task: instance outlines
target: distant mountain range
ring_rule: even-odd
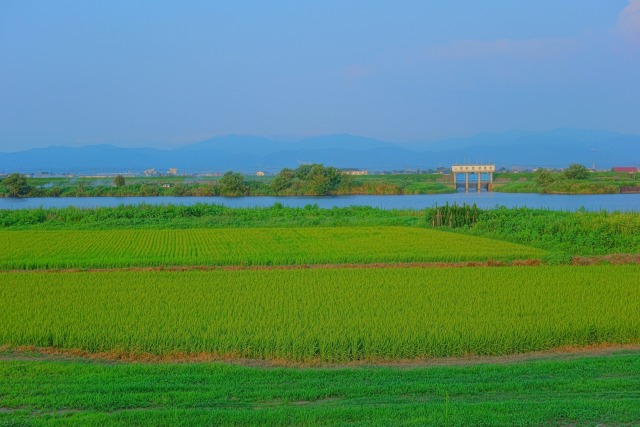
[[[170,168],[177,168],[180,173],[193,173],[222,172],[229,170],[251,173],[261,170],[275,173],[284,167],[294,168],[304,163],[320,163],[341,168],[357,168],[378,171],[429,169],[460,163],[491,163],[501,167],[533,168],[538,167],[560,168],[572,163],[578,163],[602,169],[608,169],[614,166],[640,166],[640,136],[579,129],[558,129],[545,132],[512,131],[501,133],[484,133],[468,138],[450,139],[420,143],[400,144],[347,134],[327,135],[291,142],[284,142],[256,136],[240,135],[219,136],[205,141],[169,150],[149,148],[125,148],[108,145],[97,145],[81,147],[68,147],[56,146],[9,153],[0,153],[0,173],[65,173],[88,174],[123,172],[138,172],[152,168],[164,173]]]

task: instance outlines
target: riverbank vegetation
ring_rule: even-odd
[[[640,253],[640,212],[598,212],[578,211],[574,212],[519,208],[480,209],[474,206],[447,205],[437,208],[424,210],[427,224],[439,226],[445,229],[519,243],[558,252],[567,255],[595,255],[611,253]]]
[[[559,194],[619,194],[622,187],[634,187],[640,184],[635,174],[608,172],[591,172],[583,166],[575,164],[563,171],[553,171],[541,168],[529,173],[500,173],[496,175],[494,191],[512,193],[536,193]]]
[[[115,177],[50,177],[29,178],[15,173],[0,182],[0,197],[118,197],[137,196],[144,197],[167,196],[181,197],[192,196],[206,197],[211,196],[300,196],[366,194],[386,194],[390,195],[409,194],[438,194],[455,192],[454,186],[447,182],[447,177],[439,174],[430,174],[424,173],[351,176],[333,167],[326,167],[320,164],[304,164],[295,169],[284,168],[277,175],[265,176],[245,175],[230,171],[218,176],[196,176],[126,177],[119,175]]]
[[[195,196],[201,197],[220,196],[270,196],[357,195],[443,194],[457,192],[452,176],[435,173],[415,173],[371,175],[348,175],[335,168],[311,163],[294,169],[284,168],[277,175],[265,176],[245,175],[230,171],[218,176],[186,176],[132,177],[116,176],[117,180],[111,177],[29,178],[16,174],[0,180],[0,197],[125,197],[130,196],[151,197],[172,196],[176,197]],[[575,172],[554,172],[543,169],[527,173],[503,172],[495,174],[493,190],[498,192],[580,194],[617,194],[624,188],[634,189],[640,185],[635,175],[606,172],[590,172],[585,168]]]

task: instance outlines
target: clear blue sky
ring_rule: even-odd
[[[590,128],[640,134],[640,0],[511,0],[323,1],[64,1],[0,0],[0,152],[52,145],[81,145],[107,143],[123,146],[173,147],[229,132],[277,137],[300,137],[345,132],[400,142],[472,135],[483,131],[546,130],[561,127]]]

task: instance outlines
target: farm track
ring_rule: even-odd
[[[277,265],[264,266],[260,265],[250,266],[243,265],[211,266],[202,265],[184,266],[131,267],[103,268],[38,269],[18,270],[0,270],[0,274],[7,273],[59,273],[92,272],[139,271],[220,271],[255,270],[259,271],[270,270],[294,270],[317,269],[353,269],[406,268],[458,268],[481,267],[532,267],[546,265],[541,259],[524,259],[509,261],[492,260],[480,261],[450,262],[420,262],[398,263],[359,263],[325,264]],[[583,266],[604,264],[621,265],[640,264],[640,254],[612,254],[600,256],[576,256],[572,258],[571,265],[578,266]]]
[[[96,363],[138,363],[161,364],[184,363],[220,363],[259,368],[319,368],[332,369],[364,367],[414,368],[442,366],[470,366],[484,364],[502,365],[542,360],[567,360],[585,357],[598,357],[607,356],[622,352],[640,355],[640,344],[605,344],[582,346],[565,346],[546,350],[498,356],[474,355],[459,357],[450,357],[419,359],[370,359],[338,363],[330,363],[315,359],[302,362],[279,359],[252,359],[239,357],[232,355],[220,355],[209,353],[199,353],[195,354],[179,353],[157,355],[149,353],[111,352],[92,353],[77,349],[62,349],[51,347],[22,346],[13,348],[0,345],[0,361],[90,361]]]

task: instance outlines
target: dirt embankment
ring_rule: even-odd
[[[637,353],[640,357],[640,344],[619,344],[606,343],[579,347],[566,346],[540,351],[498,356],[470,355],[451,357],[408,359],[385,359],[377,358],[340,362],[329,362],[316,359],[301,361],[294,361],[283,359],[250,359],[231,354],[199,353],[183,353],[179,352],[162,355],[147,353],[135,353],[119,351],[93,353],[77,349],[61,349],[49,347],[22,346],[16,347],[0,346],[0,361],[20,360],[37,361],[64,361],[87,360],[99,363],[225,363],[243,366],[267,368],[272,367],[307,368],[332,368],[365,367],[369,366],[411,368],[437,366],[467,366],[481,364],[506,364],[539,360],[563,360],[581,357],[594,357],[611,355],[618,352]]]

